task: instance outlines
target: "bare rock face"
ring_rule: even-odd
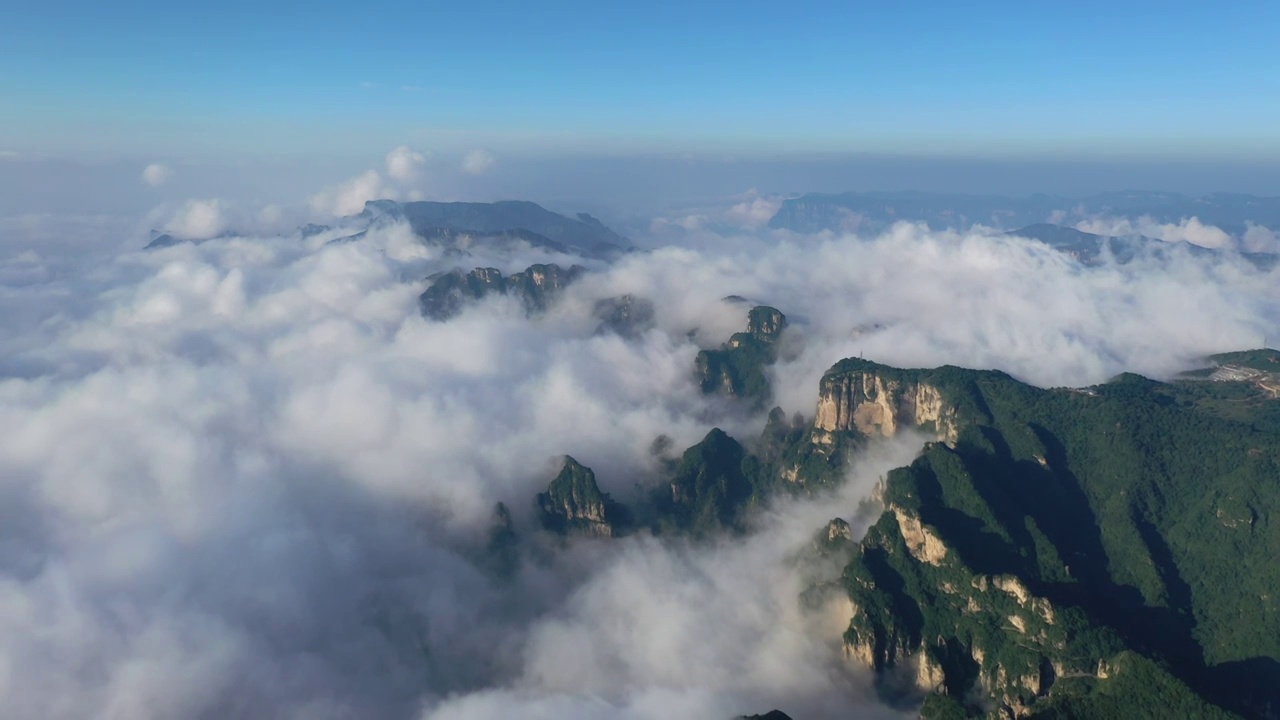
[[[784,314],[775,308],[767,306],[755,306],[748,312],[748,324],[747,333],[762,343],[771,344],[777,341],[783,331],[787,326],[787,320]]]
[[[918,516],[913,513],[895,505],[891,505],[888,509],[893,513],[898,523],[901,534],[908,550],[915,559],[921,562],[936,566],[946,559],[948,552],[948,548],[932,529],[922,523]]]
[[[887,378],[873,372],[853,372],[825,377],[822,382],[814,422],[815,430],[827,433],[852,431],[867,437],[876,436],[892,437],[903,429],[921,429],[935,433],[942,440],[954,442],[958,431],[954,409],[950,408],[937,388],[924,382]]]
[[[579,463],[571,457],[566,456],[563,468],[549,486],[546,492],[537,495],[536,501],[544,527],[560,534],[574,534],[598,537],[612,537],[620,533],[624,521],[625,510],[599,489],[593,471]]]

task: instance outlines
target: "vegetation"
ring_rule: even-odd
[[[823,378],[822,393],[858,386],[871,374],[885,387],[931,388],[944,402],[948,442],[929,442],[912,464],[888,473],[878,500],[878,517],[859,543],[843,521],[834,521],[815,535],[813,554],[844,566],[839,582],[814,578],[813,598],[836,589],[848,595],[856,609],[844,638],[850,652],[878,670],[887,698],[925,698],[920,715],[927,718],[976,717],[992,712],[1039,718],[1269,717],[1280,705],[1280,563],[1280,514],[1280,404],[1250,380],[1159,383],[1131,374],[1088,389],[1038,389],[999,372],[958,369],[903,370],[853,358],[836,364]],[[745,446],[717,428],[667,465],[668,480],[643,499],[634,517],[657,532],[700,536],[745,530],[753,513],[778,493],[818,491],[839,481],[843,457],[867,442],[855,428],[826,431],[775,407],[760,438]],[[539,505],[573,510],[556,516],[592,523],[623,510],[598,491],[592,472],[569,459]],[[1265,355],[1251,354],[1231,362],[1272,363]]]
[[[586,270],[577,264],[566,269],[554,264],[535,264],[523,271],[506,277],[495,268],[477,268],[467,273],[456,270],[433,277],[431,285],[419,296],[420,310],[425,317],[442,323],[460,313],[467,305],[491,294],[513,294],[520,299],[527,313],[532,315],[545,311],[565,287],[578,279]]]
[[[717,350],[703,350],[698,355],[695,361],[703,393],[722,393],[747,400],[759,407],[764,407],[772,394],[764,368],[776,361],[776,343],[787,324],[785,316],[774,307],[758,306],[749,310],[747,331],[734,334],[727,343]]]
[[[911,466],[889,474],[883,498],[888,508],[845,571],[845,586],[859,611],[845,640],[867,649],[878,667],[889,669],[922,652],[945,673],[944,694],[964,703],[975,686],[1007,707],[1131,718],[1162,707],[1144,704],[1154,695],[1132,692],[1126,675],[1162,682],[1162,696],[1187,698],[1185,708],[1210,703],[1251,715],[1275,701],[1280,678],[1280,617],[1273,598],[1280,586],[1280,528],[1270,522],[1280,504],[1280,435],[1272,422],[1224,414],[1215,404],[1230,383],[1164,385],[1130,374],[1088,391],[1034,389],[1000,373],[955,370],[904,371],[846,360],[831,372],[871,372],[923,381],[941,389],[964,423],[954,446],[932,443]],[[917,523],[947,550],[941,561],[910,545],[899,519]],[[1102,679],[1097,670],[1123,652],[1131,671]],[[1059,694],[1076,685],[1090,688],[1090,700],[1058,700]],[[928,706],[947,716],[956,705],[933,700]]]

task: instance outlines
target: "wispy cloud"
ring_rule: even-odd
[[[309,204],[313,211],[322,215],[333,216],[345,216],[360,212],[367,201],[379,199],[398,199],[399,192],[386,184],[380,174],[374,170],[369,170],[335,187],[327,188],[310,197]]]
[[[480,175],[489,171],[494,168],[497,162],[497,158],[490,151],[483,149],[476,149],[467,153],[462,160],[461,167],[464,172],[473,175]]]
[[[406,145],[402,145],[390,151],[386,157],[386,166],[387,174],[392,178],[404,182],[415,180],[426,161],[426,156],[422,153],[414,150]]]
[[[152,187],[158,187],[163,185],[173,178],[174,172],[169,166],[158,163],[153,163],[146,166],[142,171],[141,176],[144,182]]]

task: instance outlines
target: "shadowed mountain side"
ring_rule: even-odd
[[[1086,390],[1033,388],[1001,373],[954,369],[904,370],[845,359],[824,376],[812,439],[820,447],[850,436],[892,435],[911,426],[938,437],[911,466],[890,473],[878,496],[886,510],[864,539],[842,580],[855,609],[845,640],[848,654],[879,671],[887,698],[935,695],[925,706],[925,717],[967,716],[993,702],[1012,716],[1156,717],[1174,707],[1179,717],[1227,716],[1222,708],[1257,717],[1276,701],[1273,660],[1280,656],[1280,619],[1268,609],[1280,572],[1269,559],[1280,545],[1280,527],[1270,522],[1280,508],[1280,433],[1223,415],[1215,402],[1221,393],[1237,392],[1232,381],[1161,384],[1132,375]],[[1227,675],[1235,667],[1250,667],[1251,674]]]

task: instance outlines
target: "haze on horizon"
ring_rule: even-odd
[[[529,11],[520,3],[491,1],[465,4],[309,4],[305,10],[237,1],[208,7],[146,1],[119,7],[83,2],[17,5],[7,11],[0,41],[0,180],[7,188],[0,213],[141,211],[185,196],[288,204],[364,170],[395,146],[426,154],[427,194],[442,199],[518,198],[594,202],[631,209],[743,192],[898,190],[1075,194],[1131,188],[1199,193],[1218,191],[1280,194],[1280,136],[1271,120],[1280,114],[1280,80],[1271,29],[1280,25],[1280,10],[1273,3],[1079,2],[1048,7],[990,0],[968,4],[807,2],[787,7],[758,1],[612,5],[556,0]],[[170,170],[142,183],[138,173],[153,164]]]

